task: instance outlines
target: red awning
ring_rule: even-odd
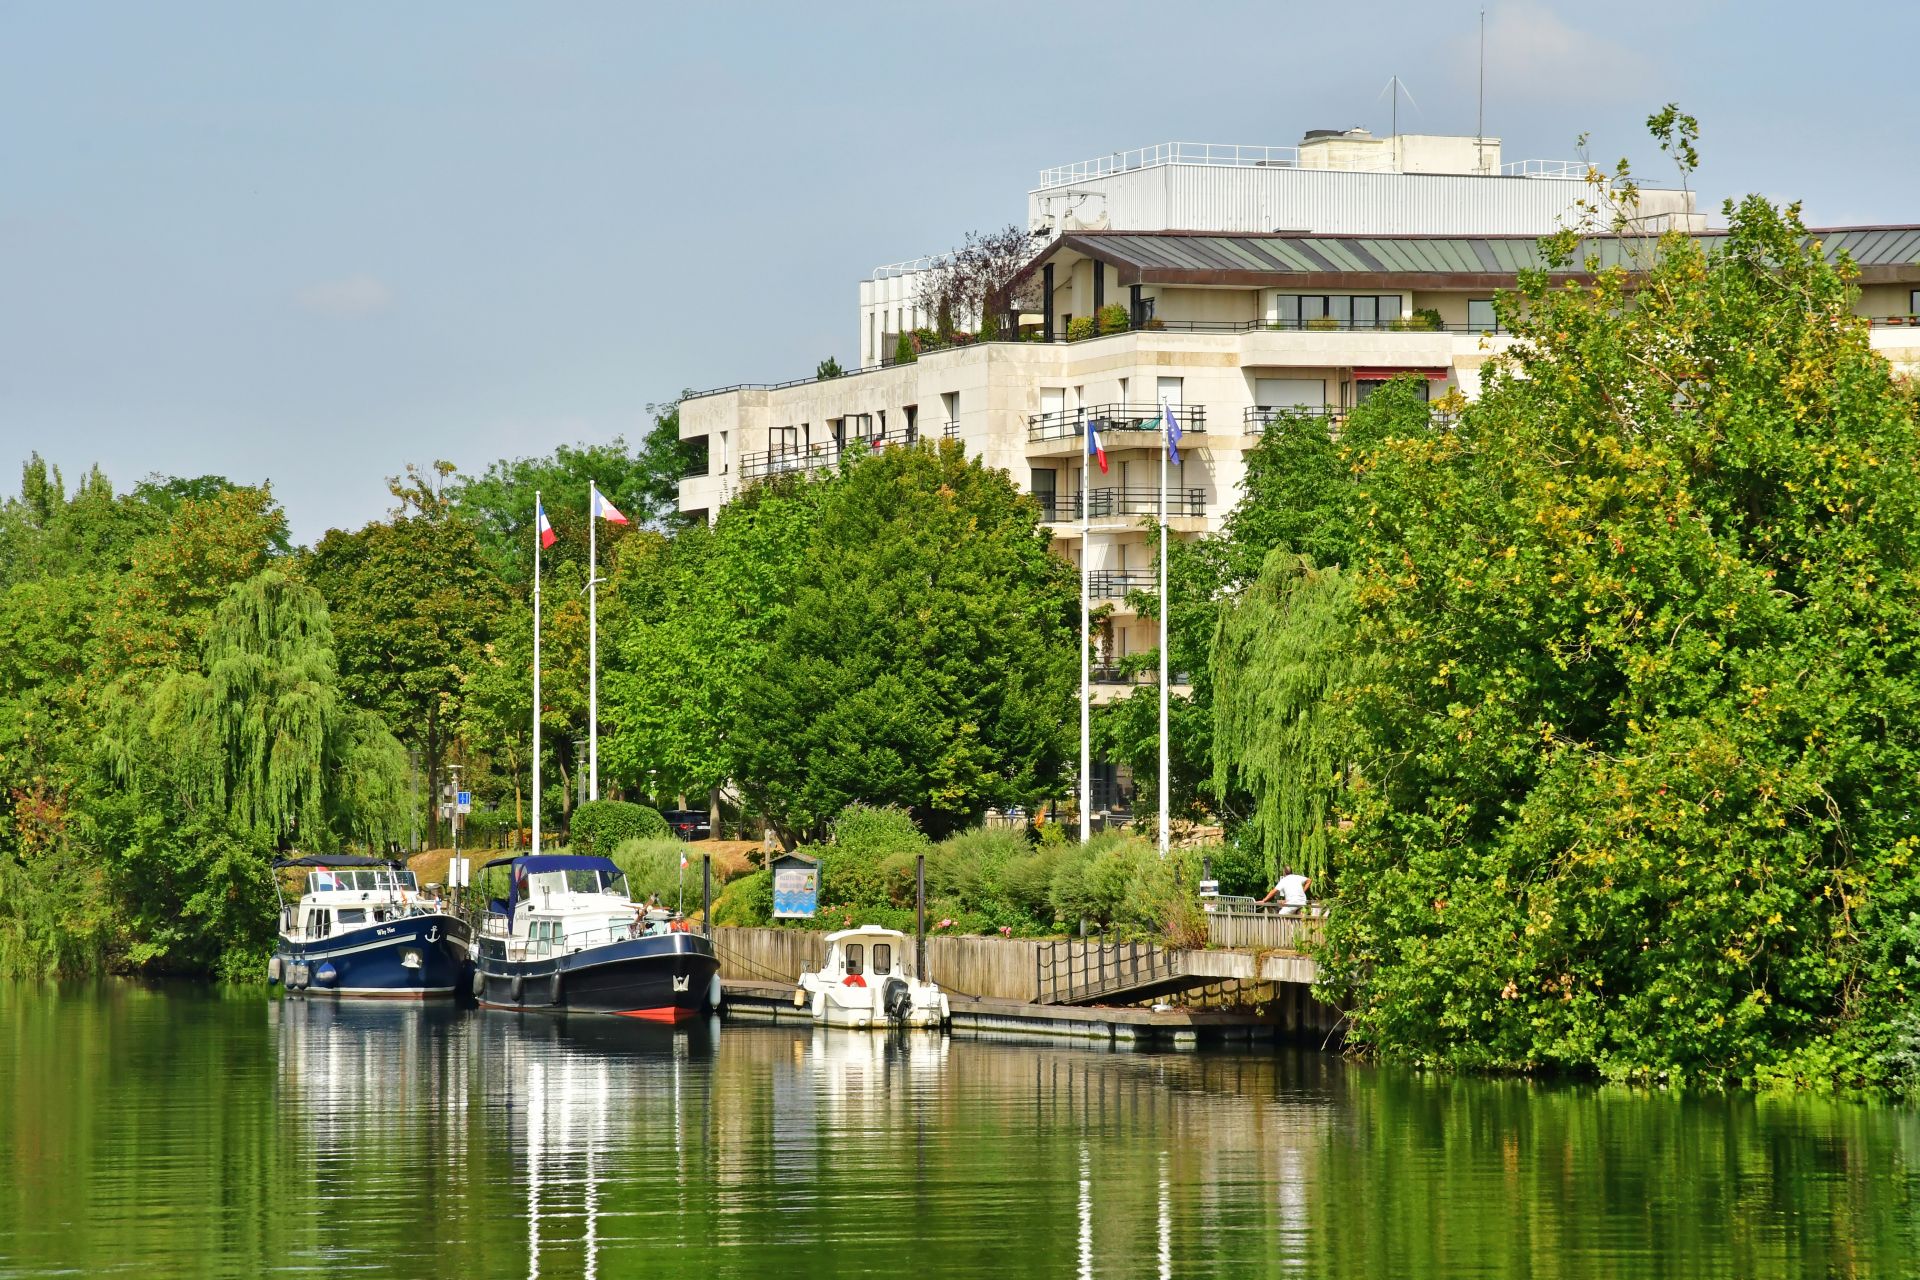
[[[1353,378],[1357,381],[1385,381],[1404,374],[1413,374],[1421,376],[1431,381],[1448,381],[1452,375],[1451,370],[1443,367],[1366,367],[1353,369]]]

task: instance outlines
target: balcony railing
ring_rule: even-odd
[[[943,432],[944,438],[951,440],[958,440],[960,433],[960,426],[958,420],[945,422]]]
[[[1158,667],[1135,669],[1112,665],[1097,665],[1090,668],[1089,679],[1091,683],[1112,685],[1147,686],[1158,684]],[[1188,685],[1192,682],[1189,673],[1174,671],[1169,673],[1169,686]]]
[[[802,474],[832,469],[839,463],[840,451],[832,445],[817,444],[801,448],[773,449],[742,454],[740,461],[740,473],[742,480],[751,480],[786,474]]]
[[[1090,594],[1096,598],[1122,599],[1134,591],[1155,591],[1158,587],[1158,575],[1153,569],[1136,570],[1094,570],[1088,576]]]
[[[1249,434],[1261,432],[1276,421],[1305,420],[1338,421],[1344,419],[1348,411],[1345,407],[1324,405],[1266,406],[1249,406],[1243,413],[1243,429]]]
[[[1087,491],[1088,516],[1095,519],[1116,516],[1158,516],[1161,511],[1161,490],[1156,486],[1131,486],[1125,487],[1095,488]],[[1166,513],[1169,517],[1197,517],[1205,515],[1205,491],[1199,487],[1177,488],[1170,487],[1165,491]]]
[[[1157,431],[1161,429],[1162,411],[1158,404],[1112,403],[1037,414],[1029,416],[1029,441],[1034,442],[1085,436],[1088,421],[1099,422],[1102,432],[1141,431]],[[1204,405],[1180,405],[1173,407],[1173,415],[1184,433],[1205,433],[1206,415]]]

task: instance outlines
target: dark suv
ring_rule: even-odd
[[[680,810],[669,810],[662,813],[674,835],[681,839],[690,841],[710,838],[712,833],[709,815],[706,811]]]

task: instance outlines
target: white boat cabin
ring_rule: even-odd
[[[532,855],[512,861],[511,898],[492,900],[482,931],[483,936],[505,940],[508,961],[532,961],[671,930],[674,922],[666,911],[632,902],[625,875],[608,859],[569,855]]]
[[[291,940],[313,941],[398,918],[442,910],[439,900],[421,893],[414,872],[392,868],[347,868],[319,867],[307,872],[304,892],[297,903],[282,906],[281,933]]]
[[[903,933],[873,924],[827,934],[827,953],[819,970],[801,974],[795,1004],[810,1008],[815,1023],[862,1028],[882,1027],[891,1023],[930,1027],[943,1026],[948,1019],[948,1000],[935,984],[917,979],[912,972],[913,943]]]

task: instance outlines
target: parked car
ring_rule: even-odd
[[[709,814],[704,811],[682,810],[669,810],[662,813],[674,835],[683,840],[700,840],[710,838],[712,834]]]

